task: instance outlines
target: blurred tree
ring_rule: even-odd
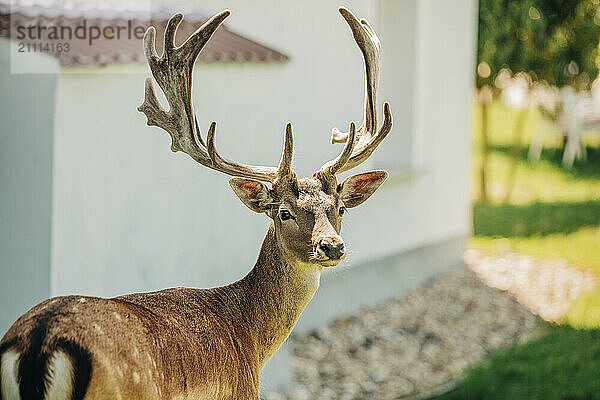
[[[481,200],[486,201],[486,176],[488,144],[487,120],[489,103],[502,92],[496,80],[502,71],[507,69],[514,73],[524,72],[528,74],[531,83],[541,82],[560,87],[568,85],[581,90],[588,90],[592,82],[598,75],[598,63],[600,56],[598,45],[600,37],[600,0],[479,0],[476,82],[482,109],[482,139]],[[528,111],[522,109],[515,128],[514,166],[516,166],[523,126]],[[511,193],[509,181],[507,199]],[[508,176],[515,175],[513,170]]]
[[[545,81],[549,84],[560,87],[567,85],[580,89],[589,89],[590,83],[598,76],[598,44],[600,36],[600,0],[479,0],[479,17],[477,84],[478,89],[485,85],[494,86],[494,81],[501,70],[507,68],[514,73],[525,72],[529,74],[533,81]]]

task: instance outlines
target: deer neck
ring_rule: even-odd
[[[254,331],[259,355],[259,362],[261,369],[288,337],[304,309],[312,298],[319,285],[322,266],[314,264],[301,263],[287,259],[282,252],[277,240],[273,224],[271,224],[262,245],[258,259],[252,271],[238,283],[244,286],[247,297],[247,318]]]

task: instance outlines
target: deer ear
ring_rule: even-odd
[[[347,208],[352,208],[361,204],[369,198],[381,185],[388,178],[388,172],[380,170],[378,171],[371,171],[350,176],[343,181],[341,185],[338,186],[338,191],[340,194],[341,199]]]
[[[243,203],[253,211],[260,213],[268,211],[274,200],[268,187],[264,184],[255,180],[235,177],[228,181],[234,192]]]

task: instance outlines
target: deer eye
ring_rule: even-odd
[[[294,218],[289,211],[285,210],[280,210],[279,215],[280,219],[283,221],[288,220]]]
[[[343,216],[346,210],[347,209],[343,206],[341,206],[338,212],[340,217]]]

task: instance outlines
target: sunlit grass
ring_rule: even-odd
[[[518,162],[512,196],[509,200],[511,204],[526,204],[538,201],[545,202],[567,202],[600,199],[600,164],[598,168],[598,176],[593,176],[591,170],[586,174],[577,175],[577,170],[571,171],[563,169],[557,161],[560,159],[560,152],[557,149],[552,161],[545,157],[535,164],[521,157]],[[489,202],[496,204],[505,202],[509,184],[509,177],[512,166],[512,159],[504,147],[493,147],[489,157],[487,169],[487,190]],[[474,200],[480,199],[480,181],[481,155],[476,147],[472,159],[472,195]]]
[[[499,146],[512,145],[515,133],[514,128],[519,117],[519,111],[497,100],[489,106],[488,113],[489,135],[490,144]],[[534,134],[538,122],[540,118],[539,111],[531,109],[523,111],[526,113],[523,134],[523,143],[529,143]],[[473,134],[473,143],[478,147],[481,137],[479,134],[481,127],[481,104],[475,103],[473,110],[472,120],[474,136]],[[558,141],[549,139],[546,144],[554,147],[558,145]]]
[[[489,107],[488,115],[489,133],[490,144],[494,146],[510,146],[514,143],[515,137],[515,126],[519,117],[519,113],[523,111],[525,120],[522,133],[522,145],[529,145],[542,116],[537,109],[517,110],[499,101],[495,101]],[[473,143],[478,146],[480,142],[481,137],[479,133],[481,129],[481,104],[475,103],[473,109],[472,118],[473,134]],[[545,135],[544,148],[557,148],[562,146],[562,139],[555,135]],[[590,137],[587,142],[590,146],[597,147],[600,143],[600,137]]]
[[[471,238],[470,247],[478,249],[488,253],[499,253],[509,251],[531,255],[541,259],[564,259],[570,264],[588,270],[593,270],[600,273],[600,226],[583,228],[573,233],[556,233],[544,236],[500,238],[478,237]]]
[[[596,328],[600,327],[600,290],[596,290],[589,293],[583,294],[573,302],[568,312],[564,317],[562,322],[577,328]]]

